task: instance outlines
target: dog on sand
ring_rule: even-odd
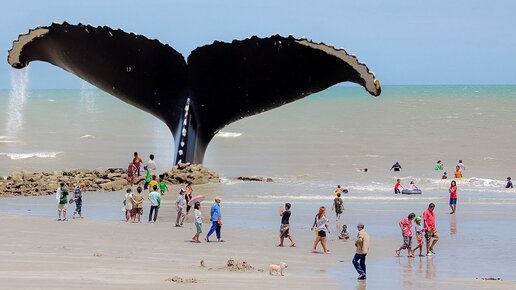
[[[283,272],[283,268],[284,269],[288,267],[287,263],[283,262],[278,263],[280,264],[270,264],[269,274],[272,275],[273,275],[274,272],[277,276],[277,274],[281,274],[281,276],[284,276]]]

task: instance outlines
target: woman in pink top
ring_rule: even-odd
[[[402,233],[403,241],[403,243],[399,249],[395,250],[396,255],[399,256],[402,249],[407,249],[408,253],[408,257],[414,257],[411,249],[412,231],[412,221],[415,217],[415,213],[410,213],[407,218],[402,219],[399,223],[400,228]]]
[[[454,214],[456,210],[457,196],[458,198],[457,192],[457,188],[456,181],[453,180],[451,183],[449,190],[450,196],[449,204],[452,211],[451,210],[450,214]]]

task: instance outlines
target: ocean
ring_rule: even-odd
[[[450,179],[459,159],[463,160],[466,167],[464,178],[459,181],[459,187],[472,202],[488,200],[516,203],[515,191],[504,189],[506,176],[515,176],[516,142],[513,131],[516,124],[516,86],[487,86],[455,85],[451,86],[384,86],[381,97],[372,97],[359,86],[336,86],[298,101],[258,115],[240,120],[224,128],[211,142],[206,152],[204,164],[220,174],[224,183],[230,189],[238,176],[264,176],[274,179],[273,185],[254,184],[244,193],[236,193],[234,199],[279,199],[286,197],[309,200],[325,197],[338,183],[347,188],[359,199],[400,199],[390,193],[397,177],[406,185],[413,180],[424,193],[421,198],[447,196],[448,181],[440,180],[442,173],[433,170],[436,161],[441,159]],[[150,153],[154,153],[160,172],[172,168],[174,140],[169,130],[160,120],[85,83],[81,90],[27,90],[28,71],[20,71],[13,78],[13,90],[0,90],[0,118],[4,124],[0,129],[0,176],[19,171],[42,171],[78,168],[126,167],[134,151],[138,151],[145,161]],[[389,170],[396,161],[404,167],[400,173]]]
[[[425,263],[437,277],[501,277],[505,279],[516,279],[513,269],[514,257],[507,241],[516,239],[516,232],[506,230],[516,223],[516,190],[504,188],[506,177],[516,175],[516,138],[513,131],[516,124],[516,85],[455,85],[451,86],[384,86],[381,97],[372,97],[358,86],[336,86],[298,101],[264,113],[238,121],[224,128],[211,142],[206,152],[204,164],[221,175],[221,184],[194,185],[194,194],[221,195],[226,226],[248,230],[253,228],[268,229],[275,235],[279,226],[278,207],[287,201],[293,203],[292,229],[296,235],[308,234],[313,216],[321,205],[331,208],[334,187],[339,183],[350,191],[344,195],[344,221],[350,225],[363,222],[376,241],[399,238],[398,221],[412,211],[421,215],[430,201],[436,203],[437,225],[442,237],[438,247],[449,256]],[[172,168],[174,140],[167,127],[156,118],[86,84],[80,90],[27,90],[28,72],[23,72],[14,78],[12,90],[0,90],[0,118],[4,125],[0,127],[0,176],[19,171],[47,171],[78,168],[126,167],[134,151],[138,151],[145,161],[150,153],[155,154],[159,172]],[[117,220],[123,219],[120,209],[123,192],[87,193],[83,207],[86,217]],[[0,203],[0,212],[12,214],[55,216],[55,201],[52,196],[3,198]],[[448,214],[448,188],[459,158],[465,163],[464,178],[458,180],[459,192],[458,213],[452,216]],[[418,196],[393,195],[393,185],[398,177],[405,187],[412,180],[424,193]],[[404,263],[393,265],[391,258],[371,266],[379,272],[397,266],[402,272],[407,267]],[[164,201],[164,212],[173,212],[173,201],[179,186],[172,186],[170,194]],[[237,176],[260,176],[273,178],[274,182],[245,182],[237,180]],[[442,172],[433,170],[436,160],[441,160],[450,179],[441,180]],[[401,172],[389,171],[394,162],[401,162]],[[403,284],[406,277],[400,275],[391,282]],[[508,255],[499,255],[498,249]],[[510,267],[495,267],[502,264]]]

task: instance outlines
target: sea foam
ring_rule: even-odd
[[[32,152],[30,153],[0,153],[0,156],[6,156],[12,160],[20,160],[30,158],[56,158],[58,154],[63,153],[61,152]]]

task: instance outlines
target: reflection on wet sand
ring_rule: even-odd
[[[450,227],[450,235],[452,235],[452,236],[457,234],[457,216],[456,214],[452,214],[451,216]]]

